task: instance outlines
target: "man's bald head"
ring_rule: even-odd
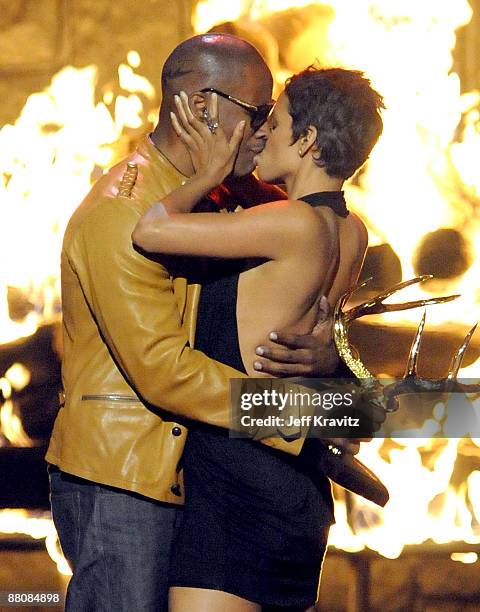
[[[211,94],[200,90],[214,88],[249,104],[259,106],[269,103],[271,99],[273,83],[272,75],[263,58],[253,45],[235,36],[222,33],[211,33],[190,38],[178,45],[167,59],[162,72],[162,101],[158,123],[152,135],[153,142],[182,172],[191,174],[193,170],[184,146],[172,128],[171,124],[170,111],[176,112],[173,96],[183,90],[187,93],[191,110],[196,117],[203,120],[211,102]],[[247,120],[233,172],[239,176],[247,174],[254,168],[253,158],[264,146],[255,132],[258,128],[251,125],[251,117],[244,107],[220,96],[218,100],[218,118],[227,137],[231,137],[236,126],[242,120]]]
[[[247,71],[257,71],[263,78],[271,81],[271,74],[264,60],[255,47],[246,41],[232,35],[219,33],[212,33],[193,37],[183,42],[176,47],[165,62],[162,73],[162,86],[163,98],[169,98],[180,90],[193,91],[206,87],[227,88],[231,95],[235,95],[239,86]]]

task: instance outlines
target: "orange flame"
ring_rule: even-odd
[[[150,101],[155,99],[155,90],[148,80],[134,72],[133,66],[139,66],[139,54],[133,51],[128,54],[128,61],[134,65],[124,64],[119,65],[119,82],[126,95],[114,96],[113,91],[105,92],[103,102],[95,103],[96,66],[91,66],[81,69],[66,67],[56,74],[45,91],[31,95],[14,125],[6,125],[0,131],[0,193],[2,225],[15,231],[4,231],[0,243],[0,260],[10,262],[0,270],[0,344],[34,333],[39,324],[58,319],[60,313],[59,296],[59,259],[64,229],[74,209],[89,190],[94,178],[125,152],[126,130],[140,128],[144,122],[142,100],[135,92],[141,93]],[[35,307],[22,322],[10,321],[7,302],[7,290],[9,286],[18,287]],[[108,107],[108,103],[114,107],[113,117]]]
[[[476,253],[480,252],[480,222],[471,220],[467,224],[468,208],[452,206],[460,199],[454,192],[458,188],[476,202],[480,203],[480,181],[476,162],[480,148],[478,103],[479,91],[461,95],[459,77],[451,71],[456,29],[470,22],[472,10],[467,0],[454,0],[448,3],[380,0],[360,0],[353,2],[342,0],[309,1],[305,0],[248,0],[226,3],[220,0],[202,0],[197,6],[193,23],[197,34],[224,21],[240,20],[242,33],[247,32],[250,24],[263,28],[265,35],[269,34],[267,17],[287,9],[320,7],[324,9],[323,17],[314,12],[294,41],[282,41],[282,58],[285,65],[280,70],[273,66],[277,82],[319,59],[322,65],[336,65],[364,71],[385,98],[384,132],[368,163],[356,180],[346,186],[348,204],[366,219],[370,235],[370,244],[389,243],[401,260],[404,278],[416,276],[412,263],[412,256],[423,236],[442,227],[460,227]],[[438,323],[463,319],[471,324],[477,319],[479,298],[476,291],[480,256],[466,275],[452,281],[446,290],[463,295],[456,303],[432,310],[429,321]],[[406,311],[388,316],[388,321],[417,320],[417,314]],[[464,127],[459,138],[455,132],[462,118]],[[291,28],[291,21],[285,21],[285,35]],[[407,300],[412,299],[413,291],[405,294]]]
[[[94,99],[97,68],[93,65],[82,69],[66,67],[55,75],[46,91],[31,95],[14,125],[6,125],[0,131],[0,211],[3,230],[0,245],[0,260],[10,264],[0,269],[0,344],[34,333],[40,324],[59,319],[59,257],[64,230],[72,212],[90,188],[95,177],[124,154],[128,139],[126,130],[141,128],[145,123],[143,104],[136,92],[142,93],[151,103],[157,94],[150,82],[133,70],[140,65],[140,57],[136,51],[130,51],[126,63],[119,66],[119,84],[126,94],[116,96],[110,91],[105,92],[103,102],[95,104]],[[0,515],[0,532],[27,534],[34,538],[45,538],[46,547],[61,574],[68,576],[71,572],[59,546],[57,535],[49,513],[40,515],[23,510],[1,510]],[[0,431],[10,444],[18,446],[33,446],[33,442],[24,431],[11,398],[13,389],[18,391],[28,384],[30,375],[22,364],[14,364],[0,379],[0,390],[5,400],[0,409]],[[10,321],[7,298],[7,287],[17,287],[35,307],[22,322]]]
[[[449,2],[394,0],[325,0],[321,2],[302,0],[242,0],[226,3],[221,0],[200,0],[194,15],[194,27],[197,34],[225,21],[237,21],[243,34],[260,30],[271,37],[269,18],[285,10],[303,7],[310,17],[295,39],[289,41],[292,19],[285,20],[285,38],[282,42],[282,62],[272,66],[278,85],[293,72],[303,69],[318,58],[321,64],[363,70],[385,98],[384,132],[363,172],[345,188],[348,202],[368,223],[371,244],[389,243],[401,260],[404,278],[414,277],[412,256],[424,234],[442,227],[458,227],[471,243],[476,256],[470,270],[442,287],[442,292],[463,294],[458,301],[429,309],[429,325],[464,319],[471,324],[479,319],[480,222],[472,218],[462,199],[480,204],[480,180],[478,170],[480,136],[479,91],[461,95],[459,77],[451,71],[456,29],[469,22],[473,13],[467,0],[453,0]],[[475,469],[458,489],[451,484],[451,477],[460,453],[478,453],[478,440],[450,439],[442,442],[427,439],[399,439],[389,443],[377,440],[363,446],[359,458],[381,478],[390,490],[391,499],[383,511],[360,498],[353,499],[353,510],[348,518],[345,501],[336,503],[336,522],[331,531],[330,543],[347,550],[360,550],[366,546],[391,559],[400,555],[404,545],[420,543],[426,540],[480,542],[480,530],[475,527],[480,519],[479,472]],[[440,422],[446,406],[438,405],[436,419],[424,424],[425,436],[442,430]],[[388,321],[418,320],[419,313],[405,311],[386,315]],[[477,363],[460,371],[461,376],[480,377],[480,358]],[[418,299],[418,288],[402,293],[404,300]],[[423,456],[428,449],[436,458],[431,465],[424,465]],[[461,121],[463,126],[460,136],[456,132]],[[459,561],[473,561],[460,555]]]
[[[388,108],[384,116],[385,131],[364,172],[346,190],[350,205],[368,219],[371,242],[389,242],[401,259],[405,277],[414,276],[411,257],[422,235],[443,226],[463,227],[477,254],[480,250],[480,228],[478,220],[468,220],[458,201],[467,196],[477,203],[480,196],[480,181],[476,162],[480,148],[478,92],[461,95],[458,76],[450,72],[456,29],[471,19],[471,7],[466,0],[446,2],[406,0],[326,0],[322,2],[298,0],[200,0],[194,16],[195,31],[202,32],[219,22],[240,20],[265,27],[262,20],[283,10],[317,5],[330,9],[323,22],[317,17],[283,50],[288,64],[276,69],[277,82],[320,57],[325,64],[363,69],[385,98]],[[68,66],[57,74],[44,92],[31,95],[16,123],[0,130],[0,194],[3,225],[16,230],[4,232],[0,244],[0,260],[12,262],[7,270],[2,269],[0,280],[0,343],[33,333],[39,323],[59,317],[59,288],[58,261],[63,231],[72,211],[90,187],[93,178],[124,152],[124,131],[141,127],[143,107],[138,92],[153,101],[156,93],[150,83],[135,73],[141,59],[132,51],[119,69],[119,78],[126,95],[115,96],[112,90],[104,92],[102,103],[94,102],[96,67],[77,70]],[[386,452],[379,440],[364,446],[359,458],[378,474],[390,489],[391,500],[383,511],[358,498],[354,500],[353,525],[348,521],[345,503],[336,504],[337,523],[332,530],[331,543],[347,550],[359,550],[367,546],[390,558],[400,555],[403,545],[431,539],[437,542],[456,540],[479,542],[480,536],[475,527],[480,521],[480,471],[474,470],[457,490],[449,482],[459,454],[467,451],[465,440],[449,440],[439,445],[428,440],[399,440]],[[430,322],[464,319],[472,322],[478,318],[477,282],[480,263],[478,255],[467,273],[448,287],[448,292],[463,293],[463,302],[431,309]],[[7,286],[19,287],[36,307],[21,324],[8,318]],[[30,528],[20,524],[26,517],[17,515],[12,527],[0,522],[0,529],[28,532]],[[423,464],[422,451],[432,450],[436,459],[429,467]],[[8,405],[12,383],[4,377],[1,382]],[[478,375],[480,361],[467,374]],[[480,447],[480,440],[473,439],[473,452]],[[462,118],[463,126],[460,136],[455,133]],[[58,547],[47,538],[50,551]],[[389,315],[391,321],[407,314]],[[398,530],[399,520],[406,529]]]

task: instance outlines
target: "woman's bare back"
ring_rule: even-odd
[[[294,256],[286,260],[268,261],[247,270],[240,275],[238,288],[237,309],[237,319],[240,350],[248,374],[258,376],[259,372],[253,368],[256,347],[262,344],[270,331],[277,329],[300,334],[309,333],[316,323],[318,300],[322,295],[326,295],[332,307],[346,290],[356,282],[365,254],[368,238],[365,226],[358,216],[352,213],[345,218],[340,217],[327,207],[317,207],[314,212],[323,220],[323,227],[328,233],[317,239],[329,241],[328,262],[318,260],[321,255],[325,258],[325,250],[320,250],[314,240],[309,244],[304,244]],[[327,273],[317,276],[316,271],[321,265]]]

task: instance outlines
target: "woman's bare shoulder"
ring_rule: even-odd
[[[256,216],[258,223],[267,223],[270,227],[287,235],[302,234],[306,237],[313,234],[327,230],[327,225],[325,221],[316,214],[314,208],[302,201],[289,199],[270,202],[253,207],[237,213],[243,215]]]
[[[326,223],[315,211],[310,205],[301,200],[287,199],[266,203],[249,210],[254,211],[259,214],[276,214],[282,222],[293,223],[295,227],[307,226],[320,227]]]
[[[365,223],[359,215],[351,211],[350,210],[349,216],[352,226],[353,230],[356,232],[359,242],[366,245],[368,242],[368,230]]]

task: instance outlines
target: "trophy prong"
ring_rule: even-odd
[[[431,275],[422,275],[406,281],[399,282],[386,290],[381,294],[377,295],[375,299],[379,301],[383,301],[395,293],[400,291],[407,287],[425,281],[434,277]]]
[[[357,285],[353,288],[352,293],[364,287],[368,284],[373,280],[373,277],[369,277]]]
[[[343,308],[348,301],[354,293],[368,284],[372,280],[371,276],[361,283],[352,287],[345,292],[339,299],[336,306],[336,310],[340,311],[345,321],[351,320],[350,313],[356,309],[354,308],[344,312]]]
[[[444,296],[436,298],[430,298],[422,300],[417,300],[408,302],[391,304],[382,305],[382,309],[381,312],[393,312],[406,310],[429,305],[446,303],[458,298],[459,296],[458,294],[454,294],[456,295]]]
[[[426,309],[425,309],[421,320],[419,324],[413,341],[410,350],[405,373],[404,378],[413,377],[417,376],[417,364],[419,352],[426,320]]]
[[[458,298],[458,294],[452,295],[400,303],[388,304],[383,304],[382,300],[390,296],[394,292],[387,292],[378,296],[367,302],[362,303],[351,309],[346,313],[348,320],[356,319],[366,315],[381,314],[388,312],[396,312],[434,304],[439,304],[448,302]]]
[[[366,315],[406,310],[418,307],[424,307],[429,305],[445,303],[456,299],[459,295],[453,295],[426,299],[394,304],[383,304],[383,300],[405,288],[432,278],[432,275],[423,275],[397,284],[369,300],[346,311],[342,309],[355,290],[365,285],[367,281],[356,287],[347,291],[337,302],[334,309],[334,339],[337,350],[341,358],[357,378],[364,379],[370,379],[366,386],[381,393],[381,385],[372,375],[361,359],[350,346],[348,334],[350,325],[352,321]],[[424,313],[413,342],[408,359],[405,377],[416,378],[417,361],[426,318]],[[461,363],[461,357],[465,351],[474,329],[459,350],[461,354],[455,356],[455,363]],[[456,371],[454,366],[452,372],[456,375],[460,366],[458,365]]]
[[[469,331],[465,337],[461,345],[454,355],[451,363],[447,377],[447,380],[451,381],[456,379],[462,362],[468,346],[478,324],[477,322]]]

